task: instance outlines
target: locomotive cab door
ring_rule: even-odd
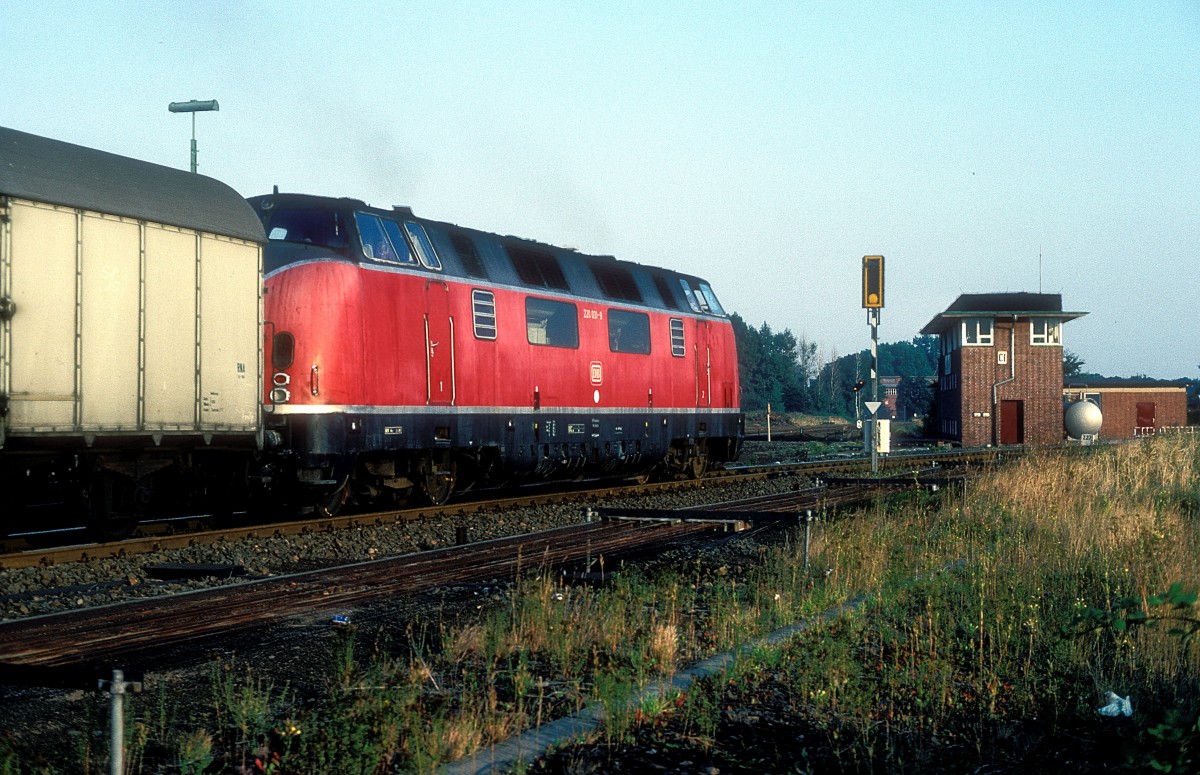
[[[711,386],[711,379],[710,322],[703,320],[697,321],[695,350],[696,358],[696,407],[711,407],[712,403]]]
[[[455,401],[455,368],[454,329],[449,300],[450,290],[447,283],[437,280],[428,280],[425,286],[425,346],[427,373],[427,400],[430,405],[452,405]]]

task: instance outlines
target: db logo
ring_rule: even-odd
[[[597,361],[593,361],[590,365],[590,379],[592,385],[602,385],[602,367],[601,363]]]

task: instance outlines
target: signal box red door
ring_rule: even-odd
[[[1023,408],[1023,402],[1019,400],[1003,400],[1000,406],[1000,443],[1005,445],[1024,444]]]

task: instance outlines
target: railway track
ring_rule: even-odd
[[[686,521],[651,523],[623,520],[607,520],[445,549],[239,583],[200,591],[0,623],[0,683],[20,683],[22,669],[71,666],[76,670],[100,669],[118,662],[130,664],[168,653],[171,660],[214,641],[236,639],[240,634],[293,620],[309,620],[349,614],[372,602],[475,580],[515,577],[523,567],[557,567],[576,562],[584,566],[601,555],[614,556],[678,542],[721,527],[710,522]]]
[[[617,557],[677,544],[712,531],[783,525],[818,510],[824,512],[870,499],[899,482],[908,487],[921,483],[919,477],[898,479],[848,480],[835,487],[820,484],[786,493],[712,504],[701,509],[590,509],[588,523],[466,545],[227,585],[209,589],[0,623],[0,683],[49,682],[44,671],[69,667],[71,676],[168,654],[174,659],[219,640],[237,640],[238,635],[294,620],[307,622],[352,613],[376,601],[418,594],[440,587],[496,578],[514,578],[525,567],[559,568],[573,564],[587,571],[603,556]]]
[[[665,492],[783,476],[816,477],[863,471],[869,462],[866,458],[850,456],[830,459],[726,468],[699,480],[677,480],[639,484],[604,484],[582,488],[549,490],[542,488],[516,496],[467,500],[444,505],[379,511],[331,517],[323,516],[210,529],[204,519],[140,524],[134,537],[119,541],[36,547],[26,535],[0,541],[0,570],[61,564],[246,539],[258,539],[361,527],[374,527],[436,517],[451,517],[487,511],[581,502],[640,493]],[[908,471],[932,466],[965,467],[991,464],[1015,452],[990,449],[897,454],[880,459],[881,472]]]

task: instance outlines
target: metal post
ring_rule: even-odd
[[[878,375],[877,360],[879,313],[879,309],[869,309],[867,318],[871,328],[871,365],[870,369],[872,402],[878,402]],[[878,440],[877,436],[878,422],[878,409],[877,407],[870,420],[871,430],[871,469],[873,474],[878,473]]]
[[[191,113],[192,122],[191,153],[191,171],[194,175],[197,171],[198,166],[197,161],[198,155],[196,137],[195,135],[196,121],[195,111]]]
[[[123,670],[114,669],[110,686],[111,705],[110,734],[110,775],[124,775],[124,746],[123,699],[126,689]]]
[[[807,571],[809,567],[810,549],[810,540],[812,516],[812,510],[807,510],[804,518],[804,569]]]

